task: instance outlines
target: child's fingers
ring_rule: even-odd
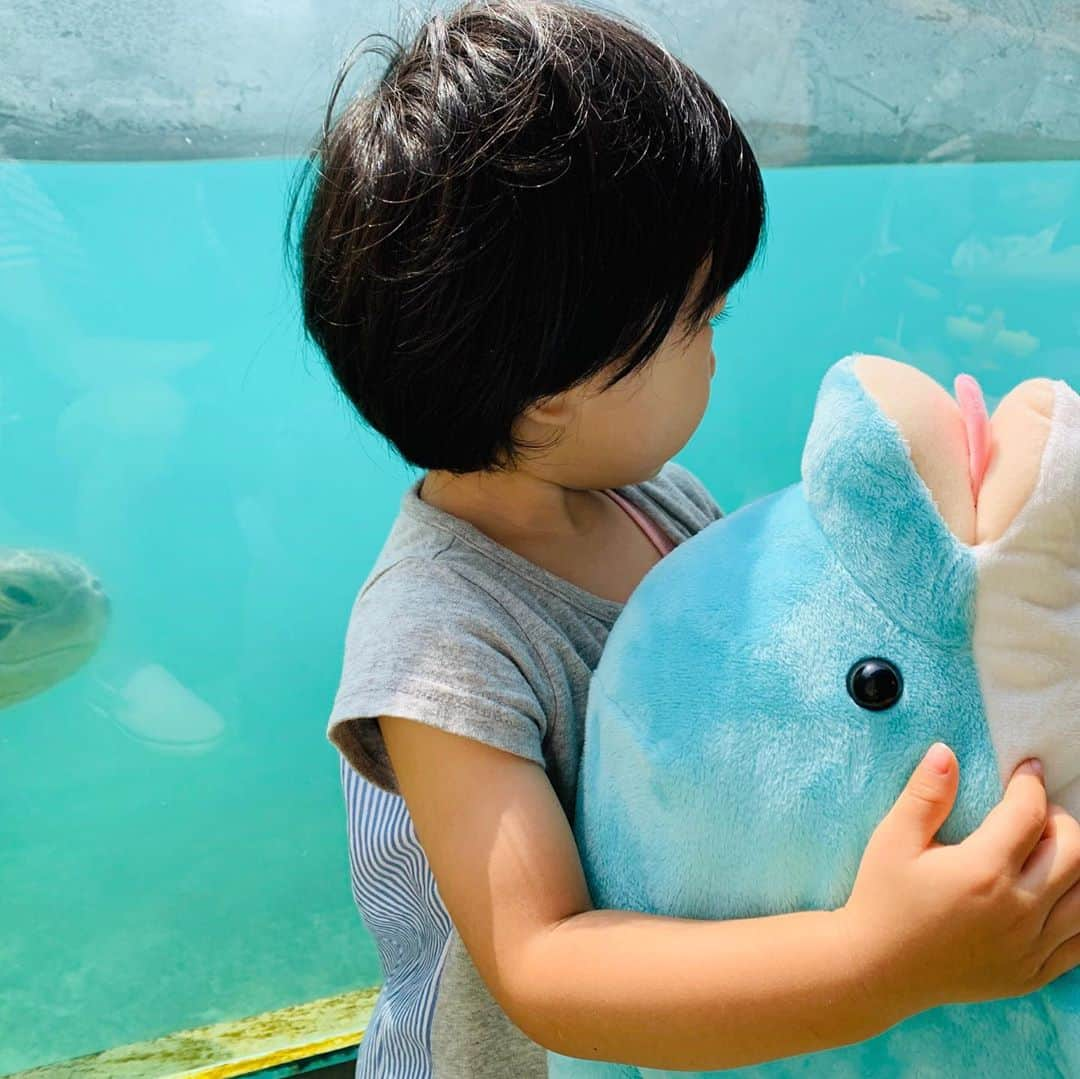
[[[1050,804],[1043,834],[1025,865],[1020,877],[1020,883],[1032,894],[1044,897],[1048,905],[1052,905],[1080,879],[1080,823],[1060,805]]]
[[[1047,817],[1047,800],[1040,761],[1029,760],[1022,763],[1014,772],[1000,802],[994,807],[980,826],[959,845],[982,864],[1018,876],[1043,834]]]

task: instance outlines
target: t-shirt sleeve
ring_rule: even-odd
[[[399,792],[376,717],[391,715],[422,722],[543,764],[542,746],[546,730],[542,668],[533,647],[511,615],[480,587],[452,568],[430,560],[408,558],[385,569],[364,586],[354,605],[347,633],[342,675],[329,723],[328,737],[355,770],[383,789]]]

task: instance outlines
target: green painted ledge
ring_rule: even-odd
[[[288,1066],[316,1056],[328,1061],[359,1043],[378,994],[378,988],[354,991],[248,1018],[182,1031],[146,1042],[115,1048],[91,1055],[16,1073],[8,1079],[227,1079],[261,1073],[265,1076],[297,1074],[303,1069]]]

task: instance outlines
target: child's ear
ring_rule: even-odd
[[[522,446],[544,448],[560,440],[571,425],[574,411],[567,394],[563,393],[539,400],[528,406],[517,416],[512,425],[512,434],[515,442]]]
[[[575,405],[570,390],[538,400],[525,408],[519,416],[516,422],[519,434],[529,440],[530,432],[535,432],[541,427],[546,433],[553,427],[563,430],[569,426],[575,412]]]

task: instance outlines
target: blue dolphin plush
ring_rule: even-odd
[[[937,837],[948,844],[966,837],[1000,798],[1015,765],[1031,754],[1044,759],[1048,797],[1080,816],[1080,397],[1064,383],[1030,379],[1009,393],[989,421],[974,380],[958,381],[959,402],[918,370],[880,357],[854,355],[834,364],[823,381],[803,458],[801,483],[761,499],[708,527],[664,558],[641,582],[614,626],[591,685],[575,829],[591,893],[597,906],[705,919],[730,919],[843,906],[850,893],[864,848],[933,741],[949,743],[961,763],[958,801]],[[1074,970],[1040,991],[1016,999],[927,1010],[860,1044],[712,1074],[759,1079],[959,1079],[1063,1079],[1080,1077],[1080,972]],[[685,1075],[549,1055],[551,1079]]]

